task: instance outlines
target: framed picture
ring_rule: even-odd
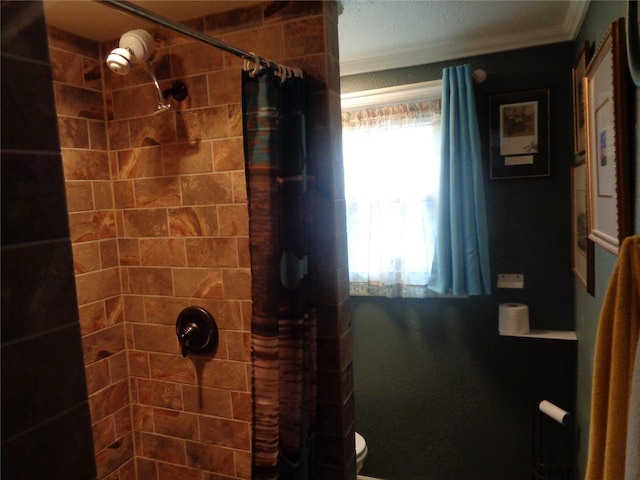
[[[586,135],[585,131],[584,88],[583,80],[585,73],[587,64],[590,59],[591,54],[591,50],[589,42],[585,42],[582,48],[577,62],[575,66],[572,70],[573,96],[574,132],[574,153],[579,154],[585,152]]]
[[[631,233],[630,176],[630,162],[629,75],[627,68],[625,43],[624,20],[620,19],[611,24],[587,67],[584,80],[585,98],[585,111],[587,138],[587,191],[589,222],[589,237],[598,245],[616,255],[623,239]]]
[[[572,248],[573,270],[577,278],[589,294],[594,295],[594,244],[588,237],[587,189],[586,165],[584,161],[573,166],[571,172],[571,202],[572,224]]]
[[[490,178],[495,179],[546,176],[550,176],[550,149],[549,136],[550,108],[550,89],[541,89],[529,91],[494,95],[489,97],[490,123]]]

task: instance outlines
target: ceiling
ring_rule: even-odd
[[[589,0],[554,0],[550,1],[534,0],[425,0],[419,1],[343,0],[344,11],[339,20],[339,31],[341,66],[341,74],[345,75],[425,64],[452,59],[571,40],[575,39],[587,10]]]
[[[444,60],[571,40],[575,39],[587,9],[590,0],[342,0],[339,27],[341,74],[346,75],[431,63]],[[101,41],[117,38],[124,32],[133,28],[144,28],[150,24],[142,20],[90,0],[44,0],[48,23],[86,38]],[[171,20],[180,21],[255,3],[257,1],[183,0],[138,0],[132,2]],[[259,46],[254,50],[259,54]]]

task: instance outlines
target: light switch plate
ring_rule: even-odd
[[[498,274],[497,287],[500,288],[516,288],[520,289],[524,288],[524,274]]]

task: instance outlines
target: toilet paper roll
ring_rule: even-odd
[[[564,410],[550,402],[546,400],[544,400],[539,403],[539,410],[560,424],[565,425],[569,422],[570,418],[570,414]]]
[[[529,321],[529,311],[527,305],[518,303],[505,303],[499,305],[499,332],[502,334],[526,334],[530,332]]]

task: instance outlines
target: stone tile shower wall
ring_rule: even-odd
[[[98,478],[107,478],[110,474],[124,478],[135,478],[132,422],[121,277],[111,166],[109,157],[99,48],[98,44],[49,27],[49,47],[67,196],[78,304]]]
[[[171,101],[178,112],[153,116],[157,98],[149,75],[138,67],[126,77],[116,76],[103,66],[105,57],[118,41],[100,45],[50,28],[50,51],[60,130],[86,372],[99,479],[159,479],[250,478],[251,446],[250,267],[248,245],[248,219],[243,157],[240,77],[241,59],[160,28],[150,29],[159,48],[152,65],[163,90],[179,79],[187,84],[190,96],[182,102]],[[336,5],[319,2],[274,2],[186,22],[190,26],[236,46],[305,70],[310,78],[316,144],[311,145],[310,156],[321,198],[318,216],[323,226],[319,242],[327,259],[323,273],[320,360],[321,390],[319,401],[321,424],[321,478],[352,478],[353,474],[353,389],[351,380],[350,329],[345,307],[346,295],[341,295],[344,259],[339,141],[333,130],[339,123]],[[217,319],[221,340],[216,355],[202,359],[182,358],[175,335],[174,322],[181,309],[194,304],[207,308]]]

